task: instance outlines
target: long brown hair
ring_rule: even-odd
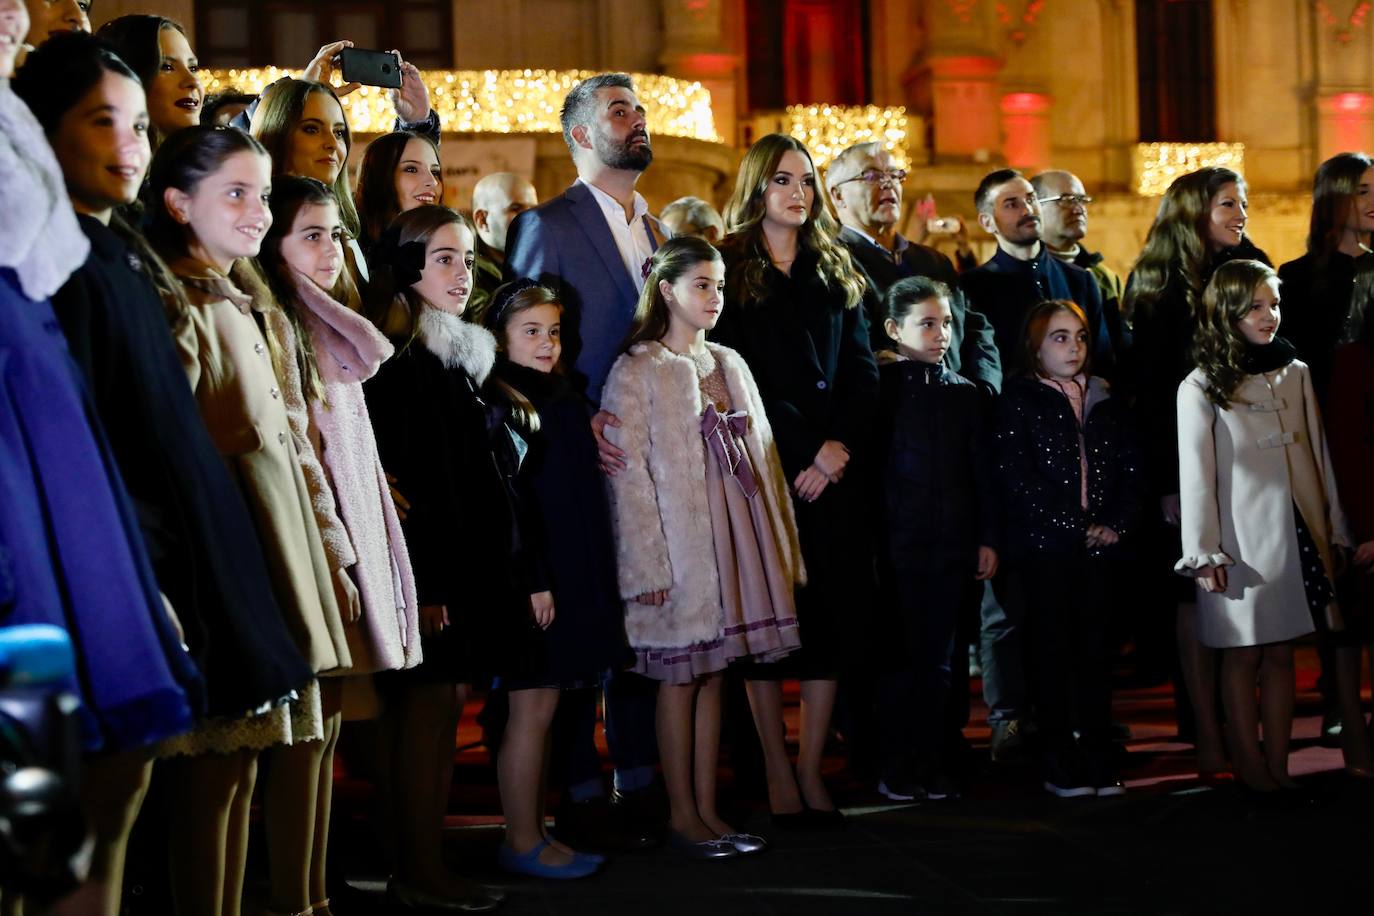
[[[1222,408],[1228,408],[1236,391],[1248,373],[1244,367],[1245,341],[1235,325],[1249,313],[1258,284],[1278,277],[1272,268],[1256,260],[1241,259],[1224,263],[1216,269],[1203,295],[1194,348],[1195,362],[1208,378],[1204,393],[1210,401]]]
[[[418,243],[423,251],[434,234],[445,225],[456,224],[466,228],[475,245],[476,234],[474,227],[466,217],[458,212],[440,205],[425,205],[398,214],[379,241],[371,264],[372,274],[364,295],[364,314],[386,335],[400,340],[402,348],[416,338],[424,302],[411,287],[419,278],[408,281],[396,264],[397,256],[402,248]]]
[[[375,245],[380,235],[401,210],[396,193],[396,172],[405,149],[411,140],[420,139],[427,143],[435,153],[436,162],[440,160],[438,146],[429,136],[409,131],[395,131],[376,138],[367,147],[360,169],[354,198],[360,225],[358,238],[365,251]],[[436,196],[442,201],[443,187],[441,174]]]
[[[1212,199],[1227,183],[1235,183],[1244,195],[1245,182],[1238,173],[1223,167],[1207,167],[1174,179],[1162,199],[1142,252],[1133,269],[1131,283],[1123,302],[1123,315],[1132,321],[1138,312],[1150,310],[1174,279],[1182,283],[1185,299],[1193,314],[1197,316],[1210,255],[1207,230]]]
[[[699,264],[706,262],[721,262],[721,253],[703,239],[690,236],[669,239],[655,251],[650,263],[650,270],[639,298],[630,332],[622,349],[626,349],[639,342],[660,340],[667,334],[670,320],[669,308],[660,287],[662,281],[671,285]]]
[[[269,86],[263,93],[252,119],[250,132],[267,150],[272,159],[274,176],[282,174],[287,162],[293,135],[302,117],[306,100],[311,94],[318,93],[327,95],[338,103],[338,99],[330,85],[324,83],[290,78],[285,78]],[[339,208],[342,224],[351,237],[358,237],[360,225],[349,184],[347,159],[352,146],[352,136],[346,113],[340,105],[344,126],[344,147],[343,162],[331,186]]]
[[[779,162],[785,153],[793,151],[804,156],[815,174],[814,161],[803,142],[785,134],[769,134],[756,141],[746,153],[741,163],[735,187],[723,213],[728,236],[722,246],[740,249],[744,258],[728,279],[732,302],[744,304],[757,301],[767,295],[765,276],[772,262],[764,237],[762,225],[766,210],[764,194],[777,171]],[[799,232],[799,249],[809,250],[818,256],[817,272],[828,287],[844,296],[846,308],[856,307],[861,300],[866,284],[854,266],[846,249],[835,240],[840,229],[827,210],[820,179],[815,175],[815,193],[809,213]]]
[[[1307,240],[1307,252],[1321,258],[1326,257],[1339,246],[1345,227],[1355,207],[1360,180],[1366,171],[1374,164],[1368,156],[1360,152],[1342,152],[1324,161],[1318,168],[1314,176],[1312,209]]]
[[[302,321],[298,284],[304,282],[284,260],[281,243],[291,234],[297,215],[307,205],[338,207],[330,188],[316,179],[300,176],[283,176],[274,181],[270,205],[273,216],[272,224],[264,237],[258,258],[266,279],[279,305],[288,318],[295,332],[297,348],[294,354],[306,399],[326,403],[324,383],[319,371],[312,336]],[[333,288],[326,291],[335,299],[356,311],[359,307],[359,297],[348,270],[342,269]]]

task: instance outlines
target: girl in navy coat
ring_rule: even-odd
[[[1026,595],[1030,681],[1041,727],[1045,789],[1060,797],[1124,793],[1111,764],[1109,657],[1105,609],[1110,606],[1108,588],[1125,538],[1139,522],[1144,494],[1139,447],[1122,403],[1111,398],[1106,383],[1089,374],[1087,320],[1077,304],[1053,299],[1036,305],[1029,313],[1023,339],[1026,371],[1007,384],[999,403],[997,423],[999,477],[1005,506],[1004,548],[1007,561],[1022,574]]]
[[[898,350],[880,357],[879,439],[876,450],[882,469],[880,500],[885,515],[877,561],[886,604],[895,610],[895,660],[882,689],[885,762],[878,790],[892,800],[941,799],[958,796],[951,772],[945,711],[951,688],[956,624],[961,615],[976,614],[982,590],[978,583],[996,574],[996,514],[986,401],[982,389],[943,365],[953,337],[949,287],[922,276],[897,281],[885,297],[883,329]]]

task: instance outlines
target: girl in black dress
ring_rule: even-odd
[[[751,704],[763,740],[771,810],[780,824],[823,826],[841,821],[822,779],[819,767],[841,672],[856,662],[876,592],[870,527],[861,480],[863,452],[877,405],[878,374],[860,301],[865,284],[843,247],[834,240],[838,230],[818,194],[815,167],[803,143],[776,133],[760,139],[745,155],[725,216],[729,236],[724,243],[727,303],[712,338],[740,352],[756,379],[774,432],[785,474],[794,491],[797,520],[809,582],[797,599],[802,651],[778,666],[755,666],[748,671]],[[785,752],[780,677],[801,677],[802,709],[800,748],[795,778]]]
[[[471,289],[475,234],[465,218],[445,207],[422,206],[399,215],[373,252],[376,274],[367,294],[367,315],[392,339],[397,352],[364,387],[382,462],[412,507],[402,523],[416,579],[424,660],[417,668],[380,676],[387,686],[384,724],[392,733],[394,783],[398,800],[398,870],[387,894],[398,906],[453,908],[453,901],[491,908],[500,896],[451,874],[441,859],[440,839],[453,763],[453,740],[468,685],[491,676],[522,677],[542,670],[540,623],[552,618],[532,603],[518,523],[515,484],[522,442],[490,403],[485,387],[496,358],[496,341],[488,330],[461,320]]]

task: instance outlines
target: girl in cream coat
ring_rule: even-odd
[[[1334,548],[1349,548],[1349,538],[1336,495],[1334,475],[1307,366],[1294,358],[1293,347],[1276,336],[1280,318],[1277,275],[1257,261],[1241,260],[1219,267],[1204,295],[1196,350],[1198,366],[1178,388],[1183,555],[1175,570],[1195,576],[1198,587],[1198,635],[1203,644],[1222,649],[1222,681],[1233,759],[1239,776],[1252,790],[1269,791],[1292,784],[1286,770],[1294,691],[1292,640],[1320,626],[1342,627],[1333,598]],[[1266,746],[1261,758],[1257,738],[1260,712],[1254,699],[1258,677]]]

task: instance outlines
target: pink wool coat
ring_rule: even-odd
[[[309,334],[324,390],[324,400],[305,400],[296,360],[287,360],[289,378],[283,388],[294,433],[301,442],[302,462],[331,569],[347,569],[357,587],[362,608],[358,621],[348,621],[345,630],[353,663],[352,674],[415,667],[422,659],[415,583],[404,537],[381,463],[361,386],[392,355],[393,347],[367,320],[339,303],[308,278],[296,276],[300,323]],[[287,354],[296,352],[296,329],[283,311],[269,313],[272,330]]]

